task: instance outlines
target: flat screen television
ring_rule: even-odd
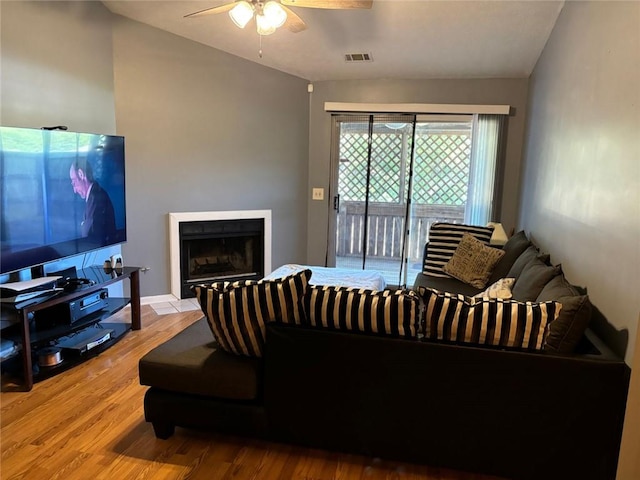
[[[67,257],[126,242],[125,150],[124,137],[120,136],[52,130],[5,127],[0,127],[0,237],[1,243],[0,274],[38,266]]]

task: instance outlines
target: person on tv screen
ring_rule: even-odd
[[[114,207],[108,194],[93,177],[93,173],[90,164],[85,160],[77,160],[70,167],[70,177],[74,192],[86,201],[84,216],[81,226],[82,236],[103,245],[107,245],[115,236],[116,230]]]

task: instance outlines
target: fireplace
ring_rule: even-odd
[[[194,296],[190,289],[193,284],[255,279],[260,279],[271,270],[270,250],[271,246],[271,220],[270,211],[238,211],[234,212],[191,212],[170,214],[172,294],[178,298],[188,298]]]

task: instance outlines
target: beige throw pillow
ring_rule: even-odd
[[[452,257],[443,268],[444,272],[463,282],[471,285],[477,288],[485,288],[489,278],[496,264],[505,253],[503,250],[489,247],[469,234],[465,233],[460,242]]]

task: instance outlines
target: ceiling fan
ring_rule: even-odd
[[[303,7],[325,9],[370,9],[374,0],[272,0],[268,1],[258,0],[237,0],[225,4],[188,14],[184,18],[191,18],[206,15],[228,12],[232,20],[238,27],[243,28],[255,17],[258,34],[262,36],[272,34],[278,27],[283,26],[293,33],[301,32],[307,28],[305,22],[293,11],[288,7]]]

